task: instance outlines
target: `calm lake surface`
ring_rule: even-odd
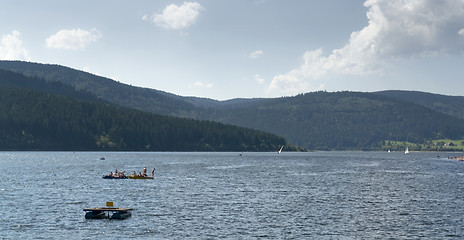
[[[108,239],[112,238],[131,239],[391,239],[464,239],[464,162],[446,159],[453,153],[413,153],[406,155],[400,152],[354,152],[258,153],[203,153],[50,152],[0,152],[0,168],[2,175],[0,186],[0,239]],[[105,206],[106,201],[113,201],[116,207],[133,207],[132,217],[124,220],[86,220],[84,208]],[[142,171],[145,166],[149,173],[155,168],[155,180],[105,179],[101,177],[116,169],[129,173]]]

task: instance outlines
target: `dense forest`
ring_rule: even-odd
[[[443,138],[459,139],[464,136],[464,120],[440,113],[419,105],[371,93],[347,92],[330,93],[326,92],[316,92],[296,96],[269,100],[256,101],[245,107],[238,107],[234,109],[217,110],[209,113],[210,118],[224,122],[272,132],[285,137],[295,143],[309,149],[336,150],[348,149],[357,150],[380,150],[384,140],[416,142],[421,143],[427,140]],[[274,119],[268,122],[267,119]]]
[[[464,119],[464,96],[447,96],[436,94],[428,93],[413,91],[387,91],[375,92],[378,94],[415,103],[426,107],[446,114]]]
[[[17,88],[0,86],[0,145],[0,150],[116,150],[139,151],[275,151],[280,145],[286,145],[285,139],[268,133],[214,122],[162,116],[107,104],[90,102],[52,94]]]
[[[194,119],[219,122],[272,133],[283,137],[291,143],[313,150],[381,150],[386,142],[408,142],[420,144],[436,139],[453,139],[458,140],[464,138],[464,104],[463,97],[404,91],[388,91],[371,93],[351,92],[313,92],[290,97],[263,99],[234,99],[223,101],[203,98],[183,97],[156,90],[129,86],[112,80],[62,66],[12,61],[0,61],[0,69],[8,69],[36,79],[43,79],[48,83],[60,83],[59,88],[70,88],[83,95],[90,94],[94,100],[118,105],[147,112],[170,116],[184,117]],[[53,92],[69,96],[66,89]],[[37,86],[27,88],[37,90]]]
[[[140,110],[169,116],[190,117],[196,114],[196,109],[193,104],[186,101],[183,97],[157,90],[132,86],[120,83],[113,80],[70,68],[62,66],[50,64],[42,64],[18,61],[0,61],[0,69],[2,69],[20,73],[26,76],[44,80],[47,82],[58,82],[71,87],[78,92],[86,92],[97,98],[122,106]]]

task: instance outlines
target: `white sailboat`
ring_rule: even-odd
[[[281,146],[280,150],[279,148],[278,154],[280,154],[281,153],[284,146]]]
[[[405,152],[405,154],[409,154],[409,150],[408,147],[406,147]]]

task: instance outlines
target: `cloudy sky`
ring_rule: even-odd
[[[464,95],[464,0],[326,0],[322,1],[302,0],[202,0],[192,1],[156,0],[118,1],[0,0],[0,60],[19,60],[62,65],[104,76],[130,85],[157,89],[184,96],[194,96],[218,99],[291,96],[301,93],[321,90],[340,91],[416,90],[449,95]]]

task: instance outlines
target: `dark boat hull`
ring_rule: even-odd
[[[129,177],[125,176],[118,177],[110,176],[106,176],[108,175],[104,176],[103,175],[103,179],[126,179]]]
[[[125,219],[129,217],[131,217],[131,213],[129,212],[115,212],[115,214],[114,212],[110,218],[111,219]]]
[[[86,212],[85,217],[87,219],[101,219],[105,218],[114,219],[125,219],[129,217],[131,217],[131,212],[132,208],[120,208],[108,207],[105,207],[101,208],[88,208],[82,209]]]
[[[105,212],[101,211],[90,211],[85,214],[85,218],[88,219],[102,219],[106,217],[105,214]]]

